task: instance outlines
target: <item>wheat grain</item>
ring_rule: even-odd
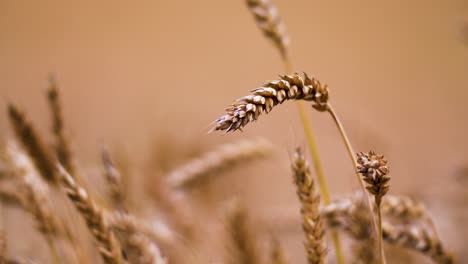
[[[311,264],[321,264],[325,262],[326,252],[324,244],[324,229],[322,220],[321,220],[319,208],[320,204],[320,197],[316,189],[315,183],[312,177],[311,173],[300,148],[297,148],[292,163],[292,169],[295,183],[297,187],[297,194],[301,203],[302,226],[303,228],[306,240],[304,244],[307,255],[308,263]]]
[[[287,34],[286,29],[281,19],[275,6],[268,0],[246,0],[247,5],[253,16],[257,25],[265,36],[272,41],[279,50],[283,59],[287,61],[288,59],[288,48],[290,40]]]
[[[301,100],[312,101],[318,105],[326,104],[328,97],[327,85],[323,85],[314,78],[309,78],[306,73],[303,78],[296,74],[291,75],[281,75],[280,79],[268,82],[261,87],[254,90],[248,95],[239,99],[233,104],[226,109],[226,114],[216,120],[214,130],[224,130],[228,132],[242,129],[246,125],[250,122],[257,120],[260,115],[264,112],[268,113],[277,105],[289,100]]]
[[[194,159],[169,173],[166,178],[172,188],[180,188],[193,187],[194,185],[201,184],[209,180],[210,176],[218,175],[224,171],[230,170],[237,165],[244,165],[248,162],[256,159],[265,157],[272,152],[272,145],[267,140],[259,138],[261,139],[249,140],[242,140],[237,142],[221,145],[214,150],[204,154],[198,158]]]
[[[85,221],[91,233],[98,243],[98,250],[106,264],[121,264],[122,262],[120,254],[120,246],[117,244],[113,235],[110,231],[104,217],[101,209],[88,194],[86,190],[77,185],[74,179],[68,174],[63,167],[59,165],[58,167],[58,171],[63,186],[69,199],[73,202],[76,208],[81,214]]]

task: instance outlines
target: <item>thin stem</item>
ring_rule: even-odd
[[[305,133],[307,140],[309,149],[313,162],[314,171],[317,176],[317,180],[324,205],[329,205],[331,201],[330,195],[326,179],[324,174],[323,169],[314,135],[311,124],[310,120],[308,117],[306,109],[302,101],[296,101],[300,117]],[[332,240],[335,250],[337,264],[343,264],[345,263],[343,251],[340,241],[339,235],[334,229],[331,233]],[[292,65],[288,57],[285,57],[283,61],[285,66],[286,73],[292,73]]]
[[[377,205],[378,221],[378,247],[379,253],[380,263],[385,264],[386,264],[385,256],[384,251],[382,239],[383,238],[382,229],[382,218],[380,205]]]
[[[355,153],[350,142],[348,138],[345,130],[332,106],[328,102],[327,106],[327,110],[332,117],[339,131],[344,144],[347,150],[350,159],[353,165],[353,171],[354,171],[363,193],[367,198],[365,200],[372,216],[373,214],[374,216],[371,202],[369,200],[369,196],[366,191],[363,180],[361,176],[357,170],[358,163],[355,159],[354,154]],[[381,228],[378,227],[375,217],[372,217],[374,227],[377,233],[381,232]],[[377,240],[381,241],[381,233],[379,239]]]

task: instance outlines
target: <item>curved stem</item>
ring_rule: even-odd
[[[297,101],[298,110],[302,124],[303,125],[309,148],[313,162],[313,167],[317,176],[317,180],[321,195],[324,205],[329,205],[331,201],[330,195],[328,187],[324,173],[317,146],[311,124],[310,120],[308,117],[306,109],[302,101]],[[340,241],[339,235],[334,229],[331,233],[332,239],[335,250],[337,264],[343,264],[345,263],[343,251]],[[283,61],[285,66],[286,73],[292,73],[292,65],[289,59],[286,56]]]

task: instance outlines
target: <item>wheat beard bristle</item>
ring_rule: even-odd
[[[304,72],[304,77],[300,77],[297,73],[290,75],[281,75],[280,79],[268,82],[261,87],[254,90],[248,95],[239,99],[233,104],[226,109],[226,114],[214,121],[215,127],[211,130],[223,130],[228,132],[240,130],[249,123],[255,121],[264,112],[268,113],[277,105],[289,100],[301,100],[312,101],[318,105],[326,105],[328,98],[328,92],[327,85],[323,85],[314,78],[309,78]]]

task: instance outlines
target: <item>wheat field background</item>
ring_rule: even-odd
[[[169,144],[170,153],[184,157],[236,139],[264,136],[275,144],[275,155],[271,158],[228,173],[228,177],[215,182],[218,189],[226,190],[225,195],[236,194],[246,201],[253,217],[259,221],[268,221],[268,227],[284,235],[284,244],[292,263],[303,263],[299,218],[285,216],[299,209],[290,174],[290,154],[296,145],[306,146],[295,105],[288,103],[256,123],[245,128],[243,133],[226,134],[208,133],[210,123],[221,114],[226,105],[267,80],[274,79],[284,71],[277,51],[259,33],[243,1],[148,1],[54,1],[0,0],[0,109],[6,109],[7,102],[14,101],[30,114],[39,131],[47,137],[48,119],[44,97],[48,75],[53,72],[60,86],[64,113],[73,150],[82,167],[94,169],[99,160],[100,144],[108,144],[126,155],[133,166],[141,167],[148,163],[148,155],[162,142]],[[461,263],[468,261],[468,247],[464,241],[468,233],[468,158],[466,154],[468,147],[468,45],[464,30],[468,21],[468,2],[451,0],[371,1],[297,1],[275,0],[291,38],[291,48],[295,71],[313,74],[328,83],[334,103],[357,151],[373,149],[386,155],[392,168],[391,194],[409,194],[424,201],[438,224],[441,236],[456,252]],[[315,130],[324,165],[334,199],[358,189],[347,156],[332,121],[312,111],[310,115]],[[12,251],[25,255],[34,253],[34,244],[13,240],[9,243]],[[28,236],[13,214],[5,220],[6,229],[20,236]],[[12,136],[4,113],[0,118],[0,136]],[[182,163],[181,158],[168,163],[168,167]]]

